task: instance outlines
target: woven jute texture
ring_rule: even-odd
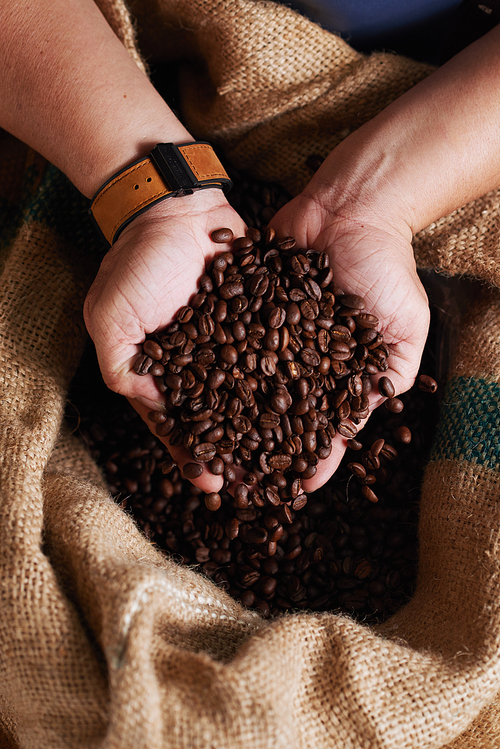
[[[495,192],[423,231],[415,245],[420,264],[489,281],[466,319],[449,377],[437,436],[422,488],[419,575],[415,595],[408,605],[377,630],[337,614],[300,614],[269,622],[246,610],[194,570],[182,568],[153,547],[112,499],[83,445],[64,428],[65,397],[85,343],[82,303],[98,263],[100,247],[87,218],[87,204],[57,170],[4,133],[0,143],[0,745],[8,749],[223,749],[364,749],[483,748],[500,746],[500,548],[499,496],[500,298],[497,270],[499,199]],[[308,178],[307,155],[325,154],[348,132],[431,71],[428,67],[388,54],[365,57],[285,7],[254,0],[142,0],[133,6],[141,41],[152,63],[182,55],[190,59],[182,74],[182,114],[197,137],[213,139],[235,165],[297,193]],[[140,65],[132,24],[119,0],[101,0],[100,7]]]

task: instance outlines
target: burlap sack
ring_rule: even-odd
[[[496,273],[498,194],[494,193],[423,231],[415,243],[420,264],[486,279],[493,288],[480,295],[463,330],[446,393],[437,439],[422,489],[419,575],[416,593],[408,605],[377,630],[333,614],[289,616],[269,623],[246,611],[193,570],[182,569],[151,546],[110,497],[84,447],[62,426],[66,393],[86,338],[80,309],[100,251],[86,215],[86,203],[55,169],[6,135],[1,139],[0,352],[0,580],[0,746],[9,748],[98,749],[327,747],[336,748],[499,747],[500,719],[496,697],[500,684],[499,448],[500,298]],[[210,138],[225,148],[229,160],[297,192],[308,177],[304,159],[312,153],[324,154],[348,131],[430,71],[427,67],[390,55],[360,56],[342,42],[282,6],[254,0],[142,0],[134,6],[146,53],[196,49],[200,64],[187,70],[183,83],[185,117],[196,136]],[[119,0],[102,0],[103,11],[137,59],[129,20]]]

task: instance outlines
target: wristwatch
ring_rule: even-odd
[[[228,192],[232,183],[211,145],[203,140],[181,144],[161,143],[155,146],[148,157],[136,161],[117,173],[102,185],[93,197],[90,208],[90,212],[100,232],[110,246],[114,243],[123,229],[130,221],[153,205],[167,198],[189,195],[198,190],[216,187]]]

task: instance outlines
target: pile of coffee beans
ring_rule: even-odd
[[[418,558],[418,505],[422,475],[432,441],[438,411],[435,380],[422,374],[417,386],[391,403],[392,409],[377,408],[362,431],[348,439],[348,450],[335,475],[321,489],[309,494],[304,507],[281,501],[276,505],[231,496],[224,490],[208,500],[173,464],[164,445],[150,430],[125,399],[109,391],[103,384],[93,349],[90,345],[74,381],[66,415],[71,429],[80,435],[103,472],[112,495],[155,545],[182,564],[194,566],[245,605],[271,617],[294,611],[341,611],[368,622],[380,621],[398,610],[412,596]],[[265,226],[289,197],[276,185],[259,182],[233,170],[234,188],[228,198],[247,224],[258,228],[266,243]],[[435,363],[432,336],[423,357],[423,370],[432,371]],[[324,390],[314,409],[326,394],[332,408],[339,408],[332,401],[342,378],[336,379],[334,390]],[[390,384],[381,381],[380,387],[388,404],[393,396]],[[226,377],[231,368],[218,366]],[[308,367],[299,354],[294,360]],[[277,370],[287,365],[278,358]],[[154,376],[165,378],[158,367]],[[244,375],[257,379],[254,370]],[[275,439],[266,432],[262,440]]]
[[[413,592],[418,558],[418,502],[422,472],[427,459],[435,424],[437,396],[416,387],[399,398],[405,405],[404,412],[394,413],[379,407],[348,449],[338,470],[324,487],[308,495],[307,505],[298,511],[285,504],[270,510],[252,504],[240,509],[226,491],[222,491],[220,508],[208,509],[204,493],[186,480],[175,465],[167,475],[162,469],[170,460],[166,449],[124,399],[108,391],[102,384],[93,352],[89,350],[73,389],[68,417],[72,427],[80,433],[105,475],[111,493],[126,512],[130,513],[148,538],[183,565],[194,566],[244,604],[270,617],[293,611],[344,611],[365,621],[379,621],[398,610]],[[366,469],[367,476],[376,475],[378,503],[365,497],[363,479],[356,474],[353,464],[365,465],[365,453],[377,452],[382,438],[386,449],[378,451],[379,467]],[[411,428],[411,442],[398,439],[402,429]]]
[[[364,299],[337,288],[327,253],[298,249],[294,238],[277,239],[272,228],[264,233],[254,228],[235,240],[229,228],[212,232],[213,243],[230,243],[231,250],[217,254],[189,305],[180,309],[174,323],[146,339],[135,369],[138,375],[152,375],[164,395],[166,410],[151,412],[149,417],[156,425],[156,434],[188,449],[194,460],[185,467],[185,476],[192,479],[201,475],[203,462],[215,475],[223,475],[227,485],[236,481],[238,468],[243,476],[234,493],[239,508],[287,505],[298,511],[308,501],[301,484],[316,473],[318,461],[329,456],[335,433],[353,439],[362,420],[368,416],[368,396],[372,388],[371,376],[387,370],[389,350],[377,329],[378,319],[366,311]],[[387,396],[386,407],[398,411],[402,406],[389,379],[385,376],[381,392]],[[215,493],[206,498],[209,508],[219,508],[221,498]],[[269,530],[261,536],[274,539],[275,533]],[[367,496],[377,500],[366,484]]]

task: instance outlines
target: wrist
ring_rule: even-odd
[[[395,171],[391,163],[392,157],[390,153],[380,156],[378,151],[368,143],[361,143],[355,133],[337,147],[328,157],[308,184],[301,196],[305,206],[304,211],[308,217],[317,213],[322,225],[355,226],[370,226],[392,234],[410,243],[413,235],[413,217],[408,205],[404,201],[403,191],[395,188],[395,183],[391,176]]]
[[[122,118],[122,123],[113,133],[104,125],[86,146],[83,142],[81,148],[85,155],[82,160],[67,157],[67,163],[57,164],[82,194],[91,199],[101,187],[117,173],[140,159],[146,158],[154,147],[161,142],[183,143],[194,139],[163,101],[151,103],[149,109],[150,117],[144,121],[135,113],[128,119]]]
[[[138,216],[156,204],[170,198],[177,198],[191,195],[195,192],[216,188],[228,192],[232,184],[225,170],[210,144],[202,141],[191,141],[183,144],[163,143],[157,144],[146,158],[138,160],[116,174],[101,187],[93,198],[90,210],[97,226],[108,243],[112,245],[126,226]]]

